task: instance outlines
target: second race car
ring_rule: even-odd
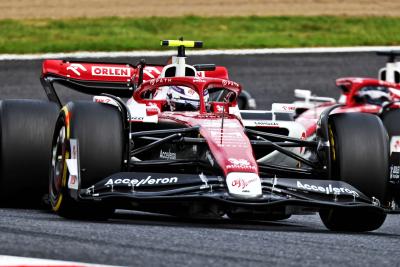
[[[389,182],[389,192],[387,201],[391,202],[392,210],[400,211],[400,106],[400,67],[399,62],[395,62],[395,57],[400,53],[395,51],[389,52],[378,52],[379,55],[390,56],[386,66],[379,71],[379,79],[354,77],[340,78],[336,80],[336,84],[342,93],[338,101],[334,99],[326,97],[314,96],[309,90],[295,90],[295,96],[303,100],[293,103],[296,107],[297,117],[296,121],[303,125],[306,129],[306,137],[311,138],[316,132],[318,117],[324,110],[338,104],[342,105],[333,112],[340,113],[360,112],[377,115],[382,121],[388,133],[390,145]]]

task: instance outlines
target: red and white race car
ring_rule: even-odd
[[[295,97],[303,100],[294,102],[296,109],[296,121],[304,126],[306,130],[306,137],[311,138],[316,134],[318,120],[321,113],[328,108],[336,107],[331,114],[359,112],[373,114],[381,118],[382,122],[386,129],[389,136],[390,152],[389,196],[389,200],[398,211],[400,203],[400,62],[395,62],[395,56],[400,54],[400,52],[380,52],[379,55],[389,55],[389,60],[386,66],[379,71],[379,79],[350,77],[337,79],[336,84],[342,93],[338,101],[332,98],[326,97],[313,96],[310,90],[295,90]],[[367,144],[359,144],[364,146]]]
[[[238,98],[242,90],[241,84],[228,79],[226,68],[210,65],[187,65],[185,59],[185,47],[201,47],[201,42],[174,40],[163,41],[162,45],[178,47],[178,54],[168,65],[151,65],[141,61],[138,65],[44,60],[41,81],[50,102],[27,101],[2,101],[0,105],[1,132],[14,146],[10,147],[2,140],[2,166],[7,166],[1,174],[3,188],[14,187],[15,196],[4,190],[0,195],[26,200],[23,190],[15,177],[31,176],[25,185],[41,184],[49,164],[49,202],[56,213],[67,218],[105,219],[116,209],[130,209],[193,217],[219,217],[226,215],[232,219],[249,220],[253,219],[272,220],[284,219],[293,214],[319,213],[325,225],[331,230],[368,231],[381,227],[391,207],[385,204],[389,158],[382,156],[388,148],[386,132],[380,120],[374,115],[360,113],[330,114],[329,108],[320,115],[315,138],[307,141],[304,127],[291,118],[295,106],[288,104],[274,104],[271,111],[248,111],[238,109]],[[55,83],[89,94],[99,94],[90,101],[74,101],[63,105],[55,92]],[[17,140],[25,137],[30,141],[20,145]],[[129,97],[126,103],[117,96]],[[355,143],[349,136],[358,136]],[[367,144],[361,150],[358,143]],[[25,166],[18,167],[23,160]]]

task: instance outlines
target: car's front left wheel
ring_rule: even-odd
[[[97,203],[77,201],[71,197],[71,190],[68,186],[69,172],[66,160],[71,158],[71,153],[76,153],[71,148],[70,142],[72,138],[78,141],[80,168],[80,188],[85,189],[91,186],[110,175],[121,171],[123,160],[124,147],[123,138],[123,123],[119,111],[114,107],[103,104],[84,101],[79,102],[69,102],[61,111],[55,129],[52,146],[52,157],[50,169],[49,190],[49,197],[52,208],[55,212],[61,216],[72,219],[107,219],[113,212],[113,208],[108,206],[103,203]]]

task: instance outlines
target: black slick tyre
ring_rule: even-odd
[[[387,133],[379,117],[370,114],[360,113],[344,113],[332,115],[330,119],[329,129],[333,172],[332,175],[334,179],[343,181],[353,186],[370,198],[374,198],[383,204],[386,199],[386,195],[388,180],[389,146]],[[327,228],[336,231],[353,231],[358,232],[375,230],[382,225],[386,217],[386,213],[377,209],[354,209],[337,208],[333,209],[321,210],[320,217]]]
[[[400,185],[398,182],[398,170],[400,163],[400,153],[393,153],[393,151],[390,151],[390,165],[389,169],[390,171],[389,175],[390,179],[389,188],[390,199],[395,201],[396,205],[399,206],[400,204]],[[384,125],[388,133],[389,137],[389,141],[392,150],[396,145],[396,139],[392,139],[392,137],[397,139],[400,135],[400,109],[395,109],[393,110],[385,111],[381,116]]]
[[[58,108],[56,104],[51,102],[38,100],[2,100],[0,103],[0,198],[1,206],[11,207],[40,207],[43,195],[47,193],[48,175],[48,165],[51,155],[51,143],[54,127],[58,114]]]
[[[382,120],[385,127],[388,133],[389,137],[389,138],[393,136],[399,136],[400,134],[400,109],[395,109],[397,110],[392,110],[385,112],[382,116]]]
[[[55,129],[52,147],[52,162],[50,168],[49,191],[49,197],[52,208],[58,215],[71,219],[100,220],[106,219],[114,213],[112,208],[103,203],[79,202],[72,198],[68,186],[69,173],[66,162],[66,159],[70,158],[71,153],[69,143],[69,139],[77,139],[79,146],[79,155],[81,174],[81,181],[80,188],[85,189],[91,186],[110,175],[121,171],[122,167],[124,149],[123,126],[122,118],[117,108],[109,105],[84,101],[78,102],[69,102],[61,111]]]

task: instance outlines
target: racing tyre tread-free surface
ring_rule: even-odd
[[[58,114],[58,108],[56,104],[51,102],[39,100],[20,100],[0,100],[0,205],[8,207],[10,206],[25,207],[40,207],[42,198],[47,193],[48,183],[48,166],[51,156],[51,143],[54,127]]]
[[[374,198],[382,204],[385,202],[388,183],[389,150],[388,137],[387,133],[379,117],[371,114],[359,113],[343,113],[331,115],[329,129],[332,161],[333,179],[341,180],[353,186],[370,198]],[[351,231],[358,232],[375,230],[384,223],[387,213],[374,211],[370,209],[330,209],[320,211],[320,216],[325,226],[330,230],[343,231]]]
[[[397,137],[400,136],[400,109],[394,109],[384,112],[381,116],[382,120],[385,127],[388,133],[389,137],[389,142],[392,147],[392,145],[396,146],[396,144],[392,143],[392,137],[395,136]],[[395,180],[397,175],[395,173],[393,179],[389,186],[389,193],[391,198],[393,198],[396,203],[396,205],[400,205],[400,184]],[[399,153],[394,153],[393,154],[391,150],[390,159],[390,171],[392,171],[395,166],[399,165],[400,157]],[[392,178],[392,174],[390,172],[389,176]]]
[[[400,109],[395,109],[397,110],[392,110],[385,112],[382,116],[382,120],[385,127],[388,133],[389,137],[394,136],[400,135]]]
[[[71,219],[98,220],[104,220],[111,216],[114,210],[103,203],[99,205],[92,203],[78,202],[71,197],[68,185],[69,174],[66,161],[71,155],[69,139],[78,139],[80,170],[80,179],[81,183],[80,188],[85,189],[114,173],[121,172],[124,148],[123,139],[123,123],[118,109],[109,105],[85,101],[78,101],[76,102],[69,102],[61,111],[56,126],[53,139],[53,155],[50,173],[49,197],[52,208],[56,213],[63,217]]]

